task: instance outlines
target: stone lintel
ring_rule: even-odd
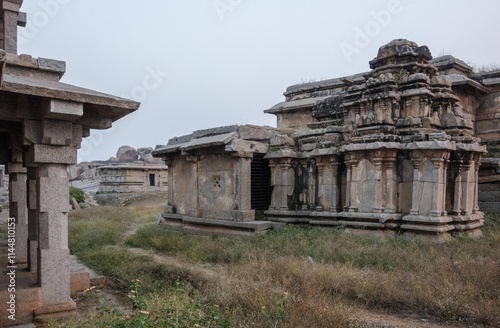
[[[15,173],[27,174],[27,168],[23,166],[23,163],[19,163],[12,162],[8,163],[7,162],[6,173],[10,174]]]
[[[264,158],[268,159],[285,158],[297,158],[298,156],[297,152],[293,151],[292,149],[288,149],[284,148],[286,149],[273,150],[269,151],[265,156]]]
[[[53,146],[49,145],[33,144],[29,149],[27,155],[27,159],[29,163],[44,163],[48,164],[52,163],[57,164],[68,164],[68,165],[77,163],[77,152],[75,148],[68,146]]]
[[[225,150],[225,151],[230,152],[239,152],[244,151],[242,152],[261,153],[267,153],[269,146],[266,144],[260,142],[238,139],[234,139],[231,143],[226,145]]]
[[[50,99],[45,101],[44,105],[44,117],[50,119],[73,121],[79,118],[84,115],[83,107],[83,103],[61,100],[54,99]]]

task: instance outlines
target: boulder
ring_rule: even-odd
[[[116,160],[119,162],[135,161],[139,159],[139,154],[136,149],[133,148],[129,146],[121,146],[118,150],[116,156]]]

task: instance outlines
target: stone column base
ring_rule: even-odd
[[[447,240],[451,237],[450,233],[455,229],[454,225],[450,224],[453,221],[451,217],[447,216],[427,216],[410,214],[403,217],[403,223],[400,228],[404,231],[403,236],[407,238],[413,238],[417,237],[430,242],[441,242]]]
[[[44,323],[50,320],[56,320],[54,319],[64,318],[68,316],[73,315],[77,307],[75,302],[72,300],[66,303],[54,305],[44,306],[38,308],[33,311],[34,317],[34,323]]]

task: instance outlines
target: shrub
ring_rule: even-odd
[[[71,203],[72,198],[75,198],[78,203],[81,203],[85,201],[85,194],[83,190],[79,188],[71,186],[69,190],[69,202]]]

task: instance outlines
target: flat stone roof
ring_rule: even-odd
[[[21,94],[78,102],[85,104],[90,104],[106,113],[109,118],[116,120],[129,113],[134,111],[139,108],[140,103],[138,102],[87,89],[60,82],[43,79],[34,77],[18,76],[7,74],[3,74],[3,83],[0,90]]]
[[[271,108],[263,111],[267,113],[273,114],[282,112],[291,111],[296,109],[303,108],[313,107],[316,103],[324,100],[333,96],[330,95],[328,96],[314,97],[310,98],[306,98],[298,100],[287,101],[281,102],[275,105]]]

